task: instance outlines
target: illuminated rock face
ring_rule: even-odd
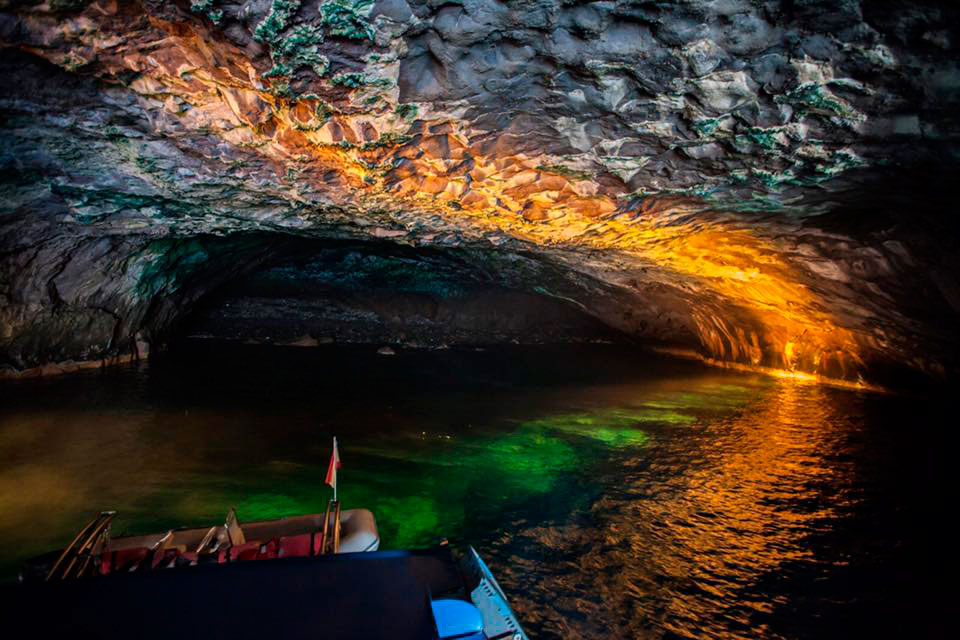
[[[952,176],[958,164],[960,73],[956,52],[958,9],[918,2],[792,1],[563,2],[536,0],[447,3],[267,0],[245,2],[0,2],[2,147],[3,192],[0,267],[0,362],[13,372],[63,360],[88,360],[121,355],[162,338],[196,301],[220,285],[283,256],[285,238],[370,239],[441,250],[467,250],[498,285],[551,296],[581,308],[619,331],[697,350],[712,359],[855,380],[891,365],[951,376],[957,365],[956,321],[960,303],[952,203],[934,198],[939,175]]]

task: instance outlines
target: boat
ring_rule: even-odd
[[[21,571],[20,581],[28,581],[76,578],[87,576],[208,564],[290,557],[304,557],[334,553],[370,552],[378,549],[380,541],[374,515],[366,509],[352,509],[341,512],[339,502],[329,501],[325,514],[314,514],[274,520],[247,522],[241,527],[234,509],[229,510],[223,525],[195,528],[184,528],[146,535],[111,538],[110,529],[116,511],[103,511],[78,534],[67,548],[29,560]]]
[[[15,630],[19,621],[35,637],[154,638],[187,637],[246,638],[271,634],[280,638],[321,637],[328,639],[453,640],[529,640],[492,573],[472,546],[460,554],[444,543],[429,549],[409,551],[380,551],[375,518],[366,508],[340,511],[339,502],[330,501],[326,513],[241,524],[232,509],[222,525],[111,539],[109,533],[115,512],[102,512],[83,529],[66,549],[29,560],[21,574],[21,584],[0,588],[0,614]]]

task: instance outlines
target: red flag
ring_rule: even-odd
[[[333,437],[333,448],[326,476],[325,483],[332,487],[334,490],[334,494],[336,497],[337,481],[337,471],[341,466],[336,437]]]

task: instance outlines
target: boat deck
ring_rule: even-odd
[[[8,630],[21,629],[32,637],[97,638],[168,638],[185,637],[234,638],[269,637],[285,640],[291,638],[425,640],[437,637],[429,597],[458,592],[463,586],[462,576],[447,547],[421,551],[389,551],[292,558],[144,572],[45,583],[13,585],[0,589],[0,612]]]

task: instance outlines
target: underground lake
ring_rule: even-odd
[[[481,548],[531,637],[785,637],[883,637],[892,631],[916,637],[935,613],[930,550],[944,488],[938,443],[920,435],[943,426],[930,404],[907,398],[718,370],[614,345],[577,345],[405,351],[386,357],[370,346],[297,348],[193,341],[151,367],[121,367],[66,377],[19,381],[0,390],[0,543],[3,577],[10,581],[25,558],[65,544],[89,515],[105,508],[117,509],[116,535],[204,525],[235,507],[242,521],[322,512],[330,491],[324,484],[331,436],[338,436],[341,457],[340,494],[346,508],[369,507],[377,517],[384,549],[424,547],[444,539]]]

